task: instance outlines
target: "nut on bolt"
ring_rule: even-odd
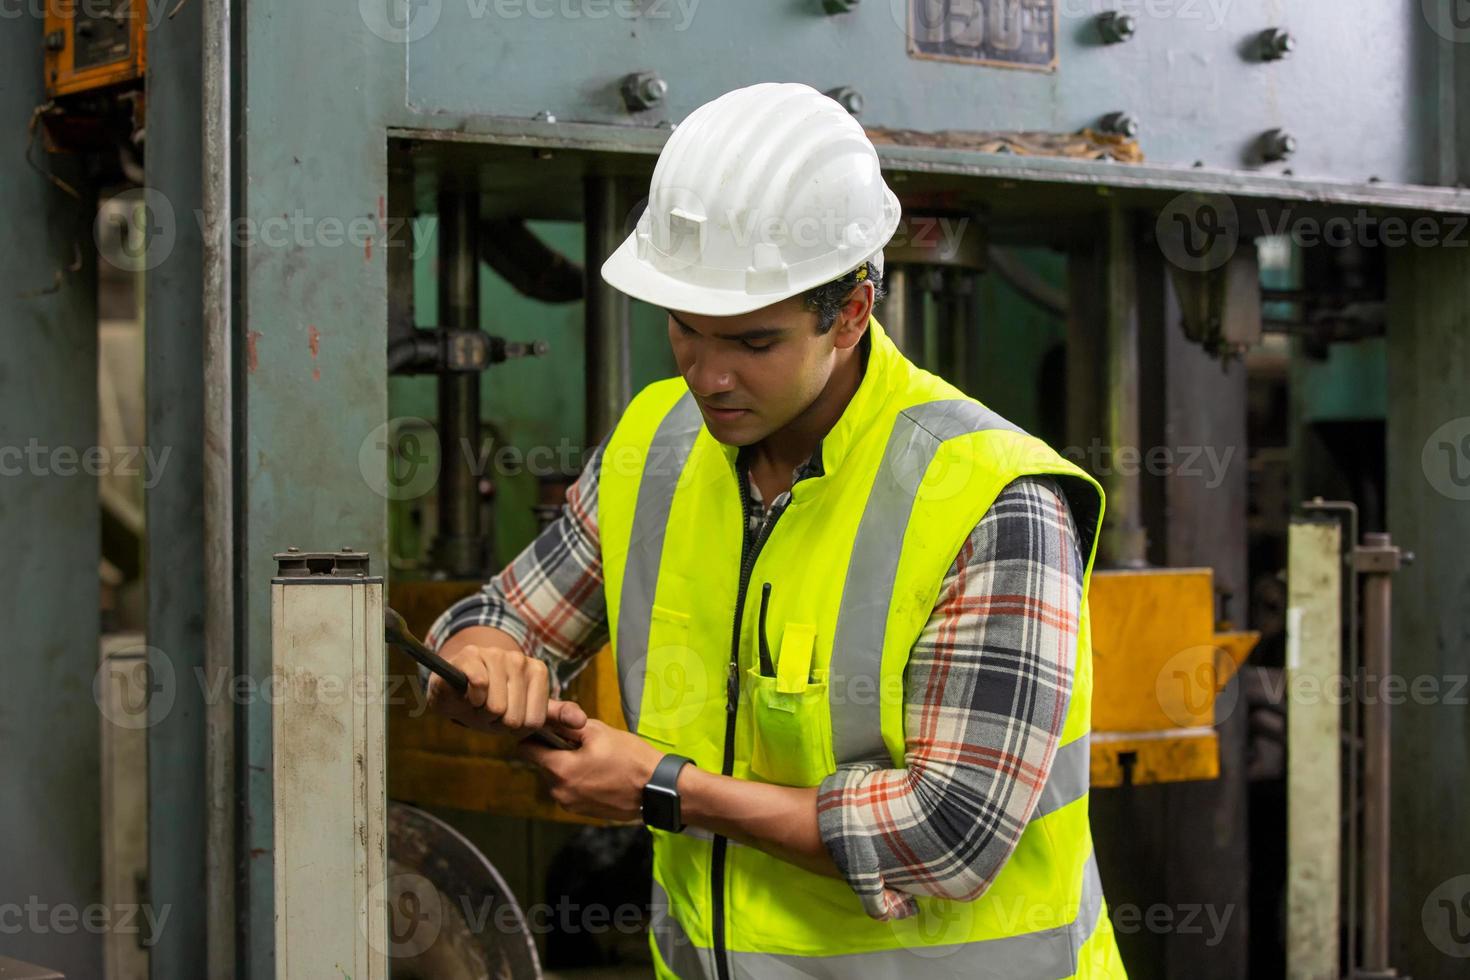
[[[839,103],[853,116],[859,116],[863,108],[864,100],[860,92],[851,86],[841,86],[827,91],[825,94]]]
[[[1137,28],[1137,21],[1132,15],[1116,11],[1102,12],[1098,17],[1098,30],[1104,42],[1110,44],[1127,41],[1135,35]]]
[[[621,87],[623,99],[629,111],[641,111],[649,109],[662,103],[667,93],[668,85],[655,71],[641,71],[624,76]]]
[[[1131,139],[1137,136],[1140,130],[1140,125],[1137,118],[1126,112],[1112,112],[1103,117],[1100,124],[1102,131],[1114,135],[1123,136]]]
[[[1296,152],[1297,142],[1294,136],[1281,129],[1277,128],[1265,132],[1261,138],[1261,147],[1263,159],[1269,162],[1278,162],[1286,160]]]
[[[1294,37],[1286,29],[1272,28],[1262,32],[1259,37],[1260,57],[1266,61],[1280,60],[1288,56],[1294,49],[1296,45]]]

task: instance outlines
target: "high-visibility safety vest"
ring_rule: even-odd
[[[841,764],[873,760],[890,769],[905,765],[903,677],[909,653],[934,609],[944,577],[967,538],[1005,485],[1024,475],[1053,475],[1069,498],[1087,556],[1073,687],[1056,756],[1032,819],[988,890],[972,902],[919,896],[917,915],[885,922],[869,917],[846,881],[811,873],[758,850],[691,827],[680,833],[654,831],[653,947],[658,975],[717,980],[746,977],[949,977],[1042,980],[1124,977],[1104,903],[1088,823],[1088,749],[1092,676],[1087,590],[1102,510],[1102,490],[1089,475],[951,385],[907,361],[873,319],[868,363],[860,386],[820,446],[825,474],[797,482],[785,511],[748,547],[735,448],[712,438],[682,377],[651,383],[632,401],[610,438],[601,465],[598,514],[608,613],[627,727],[657,748],[687,756],[706,771],[789,786],[814,787]],[[763,589],[767,582],[766,640],[774,670],[761,670],[758,630]]]

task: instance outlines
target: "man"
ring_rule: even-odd
[[[435,678],[429,692],[435,708],[473,727],[526,734],[547,722],[581,743],[571,751],[523,743],[522,754],[545,769],[557,802],[581,814],[646,822],[655,840],[653,952],[660,977],[939,976],[1048,980],[1123,976],[1096,873],[1086,809],[1092,659],[1085,593],[1103,499],[1092,478],[959,391],[904,359],[870,313],[881,288],[882,252],[900,213],[862,128],[836,102],[801,84],[762,84],[725,94],[680,123],[659,158],[639,226],[601,270],[610,285],[664,309],[679,376],[643,389],[570,490],[562,517],[480,592],[445,612],[430,638],[473,682],[462,699]],[[609,727],[556,697],[569,676],[609,639],[615,651],[627,732]]]

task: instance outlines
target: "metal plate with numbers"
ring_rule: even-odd
[[[914,57],[996,66],[1043,70],[1056,69],[1057,0],[908,0],[909,54]]]

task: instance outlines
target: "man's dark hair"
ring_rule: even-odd
[[[870,281],[874,284],[875,302],[886,295],[881,273],[877,271],[873,263],[869,260],[841,277],[809,290],[804,294],[804,307],[818,315],[818,334],[825,334],[833,327],[847,298],[860,282]]]

